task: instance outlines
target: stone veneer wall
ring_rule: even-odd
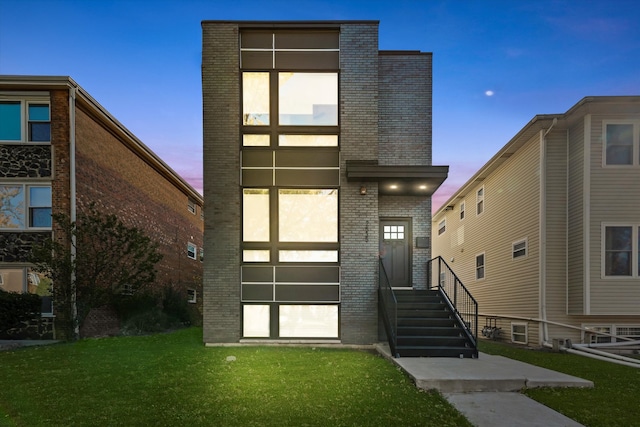
[[[0,145],[0,178],[47,178],[51,177],[52,173],[51,146],[47,145]]]
[[[202,49],[203,123],[204,145],[203,149],[205,202],[206,217],[204,246],[207,259],[205,263],[203,281],[204,317],[203,340],[208,343],[225,342],[237,342],[240,338],[240,237],[241,217],[240,213],[239,148],[240,141],[239,130],[240,105],[238,25],[233,23],[225,24],[220,23],[210,24],[202,23],[203,30]]]
[[[4,232],[0,233],[0,262],[19,262],[24,263],[29,261],[32,247],[37,244],[44,242],[46,238],[50,236],[50,232],[31,232],[24,231],[20,232]]]

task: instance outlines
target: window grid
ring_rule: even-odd
[[[50,104],[48,98],[40,98],[18,99],[9,97],[0,99],[0,143],[12,143],[49,144],[51,137]]]

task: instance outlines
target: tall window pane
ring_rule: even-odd
[[[0,229],[24,228],[25,222],[25,202],[23,186],[4,185],[0,185]]]
[[[243,189],[243,241],[248,242],[269,242],[269,226],[270,222],[269,207],[269,190],[265,189]]]
[[[629,165],[633,164],[633,124],[608,124],[606,127],[606,165]]]
[[[270,109],[269,92],[269,73],[260,72],[246,72],[242,74],[243,84],[243,125],[269,125],[269,113]]]
[[[301,125],[338,126],[338,77],[336,73],[306,73],[280,72],[279,77],[279,125]]]
[[[7,141],[19,141],[22,139],[21,132],[21,102],[4,102],[0,102],[0,140]]]
[[[279,224],[279,241],[284,242],[338,242],[338,189],[330,189],[306,190],[302,189],[292,190],[279,190],[278,204]]]
[[[632,273],[631,269],[632,255],[632,227],[611,226],[606,228],[605,233],[605,275],[610,276],[630,276]]]

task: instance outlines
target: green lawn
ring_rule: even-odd
[[[526,395],[587,426],[599,427],[640,426],[640,407],[638,400],[640,393],[640,369],[616,364],[571,354],[532,350],[481,340],[480,351],[487,353],[500,355],[589,380],[596,386],[592,389],[564,388],[544,388],[523,390]]]
[[[381,357],[361,351],[315,348],[233,347],[206,348],[201,343],[201,329],[192,328],[168,334],[83,340],[75,343],[0,352],[0,425],[27,426],[357,426],[469,426],[468,422],[437,393],[419,391],[399,369]],[[236,361],[227,361],[227,356],[234,356]]]

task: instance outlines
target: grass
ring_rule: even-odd
[[[532,350],[481,340],[480,349],[484,353],[500,355],[589,380],[594,383],[594,389],[562,388],[540,388],[523,390],[524,394],[586,426],[601,427],[612,426],[640,426],[640,406],[637,402],[640,395],[640,369],[565,353],[555,353],[548,351]]]
[[[419,391],[405,374],[383,358],[363,351],[318,348],[224,347],[206,348],[201,343],[202,329],[192,328],[168,334],[83,340],[75,343],[0,352],[0,425],[19,426],[174,426],[178,425],[205,426],[465,426],[471,425],[439,393]],[[228,356],[234,356],[236,361],[227,361]]]

